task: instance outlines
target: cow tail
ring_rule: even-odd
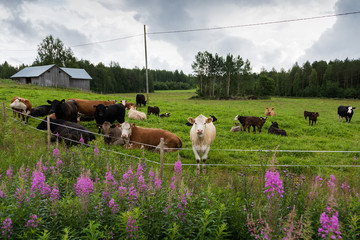
[[[182,141],[178,136],[178,142],[179,140],[177,147],[178,148],[182,148]]]

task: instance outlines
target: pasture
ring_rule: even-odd
[[[283,152],[278,150],[359,151],[360,116],[356,108],[350,125],[338,121],[337,110],[338,105],[359,106],[359,100],[277,98],[254,100],[205,100],[194,98],[195,91],[159,91],[151,94],[149,106],[159,106],[160,113],[171,112],[170,118],[160,118],[152,114],[144,121],[130,121],[139,126],[165,129],[179,136],[183,142],[183,148],[177,152],[165,153],[165,166],[163,179],[159,177],[159,153],[139,149],[127,150],[120,146],[107,146],[101,136],[91,142],[89,147],[80,145],[71,147],[55,143],[48,149],[46,142],[46,134],[35,129],[41,120],[30,118],[28,125],[13,121],[11,110],[6,110],[7,119],[0,113],[0,222],[2,239],[239,239],[320,239],[340,236],[345,239],[358,239],[360,235],[360,199],[358,159],[360,153]],[[0,80],[0,100],[8,107],[12,98],[18,96],[29,99],[34,107],[45,104],[47,100],[75,98],[97,100],[111,100],[135,102],[136,93],[105,95],[68,89],[21,85],[8,80]],[[188,117],[196,117],[200,114],[216,116],[217,135],[208,156],[206,173],[196,174],[195,160],[189,137],[190,127],[185,125]],[[236,115],[263,116],[266,107],[273,107],[277,115],[267,120],[260,133],[230,132]],[[286,130],[288,137],[267,134],[271,121],[277,121],[280,128]],[[317,124],[311,127],[303,115],[304,110],[320,112]],[[96,121],[79,122],[93,132],[97,134]],[[279,145],[276,155],[268,150],[273,150]],[[140,107],[139,111],[146,112],[147,107]],[[246,151],[242,150],[265,150],[261,151]],[[331,218],[331,224],[325,220]]]
[[[190,127],[185,125],[188,117],[195,117],[201,114],[206,116],[213,115],[219,119],[215,123],[217,135],[209,153],[208,164],[234,165],[260,165],[267,164],[269,154],[265,151],[261,152],[239,150],[274,150],[278,145],[280,150],[349,151],[359,151],[360,114],[356,108],[351,124],[347,124],[338,121],[337,106],[344,105],[359,106],[359,100],[340,99],[298,98],[274,98],[262,100],[205,100],[193,98],[195,91],[159,91],[151,94],[148,106],[158,106],[161,113],[170,112],[171,116],[167,118],[160,118],[153,115],[148,116],[147,121],[129,120],[142,127],[161,128],[174,133],[183,140],[183,149],[179,153],[184,164],[194,164],[195,160],[191,147],[189,136]],[[18,85],[12,82],[4,82],[0,83],[0,101],[4,101],[8,107],[12,96],[19,96],[29,99],[34,107],[45,104],[47,100],[75,98],[101,100],[120,100],[125,99],[130,102],[135,102],[136,93],[124,93],[109,95],[104,95],[74,90],[49,88],[25,85]],[[278,165],[349,165],[356,164],[355,158],[359,157],[359,153],[324,153],[284,152],[278,151],[277,155]],[[273,107],[277,115],[273,117],[269,117],[263,127],[261,133],[245,132],[229,132],[233,125],[235,115],[254,116],[264,116],[265,107]],[[286,130],[288,138],[266,133],[272,121],[278,122],[280,128]],[[303,110],[319,112],[320,116],[316,125],[309,126],[308,120],[304,120]],[[119,146],[105,146],[100,142],[101,147],[110,148],[115,151],[141,157],[143,154],[141,150],[126,150]],[[178,153],[165,153],[165,163],[173,164]],[[145,158],[159,162],[159,153],[145,152]],[[92,131],[97,132],[95,121],[80,123]],[[30,119],[29,125],[36,127],[40,121],[36,119]],[[146,113],[147,107],[142,107],[138,110]]]

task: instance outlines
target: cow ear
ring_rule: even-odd
[[[47,100],[47,103],[51,104],[52,102],[53,101]]]
[[[271,110],[274,110],[274,108],[271,108]]]
[[[210,123],[214,120],[212,119],[214,118],[210,117],[206,119],[206,123]]]
[[[136,125],[137,124],[133,123],[129,125],[132,127],[135,127]]]
[[[65,101],[65,99],[63,99],[62,98],[61,103],[64,103]]]
[[[356,109],[356,107],[351,108],[354,109]]]
[[[191,117],[190,117],[187,119],[189,123],[190,122],[192,124],[196,123],[195,122],[195,119]]]
[[[93,105],[94,108],[98,107],[96,106],[98,105]]]

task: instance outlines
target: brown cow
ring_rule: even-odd
[[[126,110],[129,110],[132,106],[136,111],[137,109],[138,108],[136,104],[129,102],[125,101],[127,100],[122,100],[122,104],[124,105]]]
[[[244,129],[246,132],[246,128],[248,128],[248,132],[250,132],[250,128],[251,126],[255,127],[255,125],[258,129],[259,133],[261,132],[261,129],[265,122],[267,118],[265,117],[254,117],[250,116],[252,117],[247,117],[245,121],[245,125]],[[255,128],[253,129],[255,130]],[[257,131],[253,131],[255,132]]]
[[[90,117],[94,117],[95,111],[94,105],[98,105],[100,104],[107,105],[111,105],[116,104],[116,100],[106,100],[108,101],[100,100],[87,100],[81,99],[71,98],[67,100],[73,100],[77,103],[79,115],[82,116]]]
[[[269,116],[276,116],[276,112],[273,111],[274,108],[269,108],[267,107],[265,112],[264,115]]]
[[[14,117],[16,117],[16,111],[18,112],[18,116],[20,119],[20,113],[23,121],[28,122],[30,112],[32,108],[32,105],[29,100],[24,98],[18,97],[14,97],[11,101],[10,107],[14,110],[13,111]]]
[[[120,137],[124,138],[127,143],[125,147],[129,149],[140,148],[144,148],[150,150],[159,150],[160,139],[164,137],[164,148],[170,148],[165,151],[176,151],[182,147],[182,140],[176,135],[166,130],[161,129],[149,128],[144,128],[136,126],[135,123],[131,124],[126,121],[121,124],[121,128],[122,136]]]

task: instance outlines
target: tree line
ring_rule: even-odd
[[[103,93],[128,92],[146,92],[146,68],[140,69],[136,67],[132,69],[122,68],[117,62],[111,62],[108,67],[102,63],[95,64],[91,63],[87,60],[78,60],[74,55],[71,49],[66,47],[62,41],[58,38],[55,39],[52,35],[49,35],[39,44],[36,58],[31,66],[35,66],[55,64],[60,67],[77,68],[85,69],[92,78],[90,82],[90,90]],[[195,84],[194,78],[185,74],[181,71],[176,70],[174,71],[156,70],[148,69],[148,75],[149,91],[160,90],[192,89],[196,87]],[[9,78],[18,71],[28,66],[23,64],[18,67],[14,67],[10,65],[6,61],[2,64],[0,64],[0,78]]]
[[[251,72],[252,68],[249,60],[245,60],[240,56],[235,57],[230,53],[225,57],[206,52],[198,52],[192,65],[197,81],[197,94],[201,97],[222,99],[223,98],[230,98],[245,97],[251,95],[255,95],[260,97],[273,96],[314,97],[321,97],[360,98],[360,59],[354,60],[345,59],[344,61],[339,60],[329,61],[316,61],[312,63],[308,61],[301,66],[296,63],[287,72],[282,68],[279,72],[274,69],[270,71],[263,69],[259,74]]]

